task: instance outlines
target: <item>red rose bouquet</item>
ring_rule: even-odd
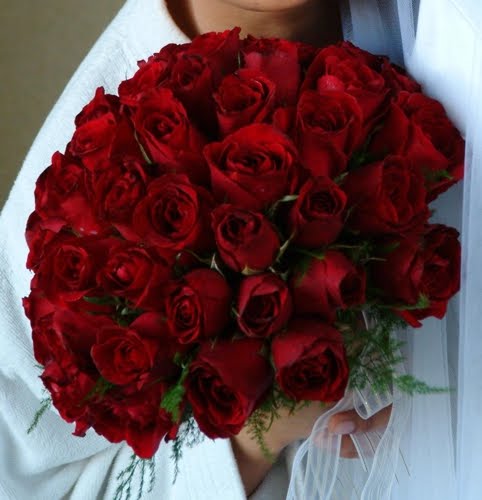
[[[27,222],[28,268],[34,272],[30,296],[24,300],[25,311],[31,322],[35,357],[43,368],[41,377],[61,418],[76,424],[74,434],[82,437],[90,427],[111,442],[127,441],[139,458],[151,458],[164,438],[183,440],[194,419],[202,433],[212,438],[232,436],[249,424],[257,434],[282,405],[294,408],[302,401],[337,402],[349,387],[361,387],[368,383],[381,388],[402,383],[393,372],[397,350],[389,331],[403,320],[416,327],[425,316],[443,317],[449,298],[458,291],[460,247],[455,229],[430,223],[429,203],[462,177],[464,142],[438,102],[422,94],[418,84],[384,57],[372,55],[346,42],[320,49],[283,40],[240,38],[238,30],[204,35],[185,45],[169,45],[140,64],[136,75],[120,84],[117,97],[100,89],[75,119],[76,130],[64,153],[57,152],[35,185],[35,210]],[[376,326],[369,330],[359,327],[362,313],[376,319]],[[403,377],[403,387],[411,391],[410,378]]]

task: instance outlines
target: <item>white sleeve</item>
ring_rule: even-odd
[[[69,83],[35,140],[0,216],[0,499],[7,500],[70,498],[74,500],[113,499],[118,482],[116,476],[128,466],[132,452],[126,444],[113,445],[90,430],[84,438],[72,437],[73,426],[63,421],[54,409],[47,410],[33,433],[26,434],[44,394],[33,354],[30,325],[24,314],[21,299],[29,293],[30,274],[25,267],[27,252],[24,234],[26,221],[34,206],[34,188],[37,177],[49,163],[53,151],[64,149],[73,132],[75,116],[92,97],[96,87],[103,85],[107,92],[115,92],[119,83],[134,71],[137,61],[169,42],[180,40],[155,38],[159,32],[166,38],[176,32],[168,21],[156,18],[159,1],[129,0],[121,12],[98,41]],[[180,465],[181,471],[174,485],[170,445],[163,443],[156,455],[156,479],[152,493],[143,496],[143,500],[245,500],[245,495],[229,440],[207,440],[192,449],[186,449]],[[138,476],[134,481],[132,493],[136,498]],[[146,35],[149,26],[153,36]]]

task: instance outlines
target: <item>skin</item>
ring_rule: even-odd
[[[168,0],[168,7],[173,17],[184,32],[191,38],[197,34],[213,31],[223,31],[238,25],[242,30],[242,35],[250,34],[259,37],[276,37],[301,41],[321,46],[331,43],[342,38],[341,24],[337,0],[181,0]]]
[[[342,39],[342,31],[337,0],[167,0],[169,11],[180,28],[191,38],[201,33],[213,31],[223,31],[234,26],[239,26],[242,30],[241,36],[251,34],[257,37],[276,37],[302,41],[319,46],[330,44]],[[276,458],[288,444],[308,437],[315,422],[324,410],[315,402],[292,415],[286,413],[276,420],[265,435],[265,442]],[[247,430],[243,429],[239,434],[231,439],[232,446],[246,493],[249,496],[263,480],[272,466],[272,462],[266,458]],[[354,458],[358,456],[349,434],[383,429],[388,423],[391,409],[390,406],[367,420],[363,420],[353,410],[333,415],[329,422],[329,430],[342,435],[341,457]]]
[[[293,442],[309,437],[313,426],[317,419],[324,411],[318,403],[313,403],[290,416],[287,412],[282,414],[280,419],[276,420],[265,435],[265,442],[276,459],[285,447]],[[266,476],[273,464],[261,451],[258,444],[244,428],[239,434],[230,439],[247,496],[253,493]],[[391,407],[387,407],[369,419],[363,421],[354,410],[338,413],[330,418],[328,427],[331,432],[342,435],[340,455],[345,458],[357,458],[358,454],[353,444],[350,434],[362,433],[384,429],[390,417]]]

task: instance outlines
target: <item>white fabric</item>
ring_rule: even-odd
[[[185,42],[186,38],[173,23],[163,3],[158,0],[129,0],[78,69],[50,114],[32,146],[0,217],[0,456],[0,500],[39,500],[68,498],[77,500],[112,499],[117,486],[116,475],[129,464],[131,449],[125,445],[112,445],[91,431],[85,438],[72,437],[73,426],[67,424],[53,411],[48,411],[34,432],[28,435],[27,430],[42,398],[42,386],[33,356],[29,325],[22,311],[21,298],[28,295],[30,275],[25,268],[27,250],[24,238],[25,223],[34,206],[33,193],[36,178],[49,163],[52,152],[64,149],[74,130],[74,117],[93,96],[95,88],[101,85],[109,92],[116,92],[118,83],[135,71],[137,62],[171,42]],[[153,492],[144,498],[168,500],[242,500],[245,496],[229,440],[205,441],[202,445],[184,452],[179,480],[172,486],[173,472],[170,446],[162,445],[156,457],[157,478]],[[133,496],[138,491],[134,483]]]
[[[331,463],[320,450],[317,431],[323,419],[316,423],[307,450],[308,459],[304,468],[296,469],[296,477],[301,479],[300,493],[291,498],[300,499],[315,490],[318,498],[380,498],[404,499],[432,498],[452,500],[480,499],[482,495],[482,482],[477,474],[482,468],[482,432],[479,425],[482,412],[482,340],[480,335],[482,292],[482,273],[476,260],[482,241],[481,217],[482,213],[482,39],[481,31],[482,5],[474,1],[452,0],[420,0],[420,12],[415,11],[419,4],[410,0],[350,0],[345,6],[345,36],[367,50],[390,55],[393,61],[403,62],[411,74],[423,84],[424,91],[442,102],[453,120],[467,138],[466,177],[464,184],[443,195],[434,205],[436,221],[455,226],[462,232],[463,256],[461,293],[451,302],[447,316],[443,321],[427,320],[421,330],[406,332],[408,372],[433,385],[453,388],[453,394],[414,397],[409,424],[406,429],[396,425],[393,416],[403,410],[394,404],[392,415],[386,434],[404,431],[399,460],[383,460],[388,449],[378,446],[369,475],[360,470],[359,464]],[[378,490],[375,494],[370,482],[375,475],[386,478],[396,473],[396,479],[391,490],[389,482],[377,481]],[[328,470],[338,470],[338,480],[328,488],[324,479]],[[418,30],[415,38],[415,21],[418,16]],[[324,445],[330,447],[330,438]]]
[[[400,31],[395,20],[397,11],[388,0],[352,0],[351,34],[354,40],[369,49],[387,53],[400,62],[403,54],[408,68],[424,85],[427,92],[442,101],[457,124],[467,135],[467,174],[464,186],[443,197],[438,204],[438,217],[461,228],[464,247],[462,292],[453,303],[447,321],[427,323],[407,347],[407,354],[416,376],[437,385],[457,387],[452,397],[457,418],[452,421],[447,398],[429,395],[415,398],[408,432],[402,448],[403,456],[393,491],[393,499],[481,500],[482,494],[480,475],[482,468],[482,336],[479,329],[482,324],[482,281],[477,252],[482,246],[482,201],[478,193],[482,193],[482,62],[481,33],[482,9],[479,0],[421,0],[416,41],[410,34],[410,0],[398,0]],[[33,434],[27,435],[26,431],[42,397],[42,386],[33,360],[29,326],[19,300],[28,293],[30,275],[25,269],[27,249],[24,240],[25,221],[33,208],[33,190],[36,178],[49,162],[53,150],[62,150],[72,134],[74,117],[100,84],[109,92],[116,92],[118,83],[134,71],[136,62],[168,43],[185,41],[185,37],[171,20],[161,0],[129,0],[79,68],[44,124],[29,153],[0,218],[0,498],[20,500],[54,498],[92,499],[113,497],[117,473],[128,464],[130,451],[126,445],[111,445],[93,433],[82,439],[70,436],[72,428],[61,420],[54,411],[49,411]],[[169,446],[161,446],[156,461],[157,479],[154,491],[148,498],[187,500],[193,499],[234,500],[245,498],[229,440],[205,441],[202,445],[185,451],[178,482],[173,486]],[[294,446],[286,451],[287,465],[279,461],[251,499],[260,500],[284,498],[287,487],[287,472],[296,450]],[[350,483],[349,472],[338,481]],[[457,428],[454,454],[452,429]],[[403,42],[393,43],[401,33]],[[410,476],[402,464],[408,462]],[[392,19],[389,25],[379,19]],[[455,483],[454,462],[457,472]]]

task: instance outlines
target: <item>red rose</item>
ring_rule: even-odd
[[[100,286],[107,294],[126,298],[132,303],[134,308],[151,309],[158,309],[161,305],[161,293],[167,282],[172,276],[173,259],[155,248],[140,247],[130,242],[125,242],[111,247],[106,265],[97,273],[97,280]]]
[[[410,77],[404,69],[397,65],[389,62],[388,58],[384,58],[382,65],[381,72],[387,83],[391,89],[397,92],[403,91],[414,92],[420,92],[421,88],[419,84]]]
[[[388,246],[396,246],[387,254],[381,254],[380,256],[383,260],[374,262],[372,268],[372,276],[375,286],[384,292],[384,300],[400,301],[409,305],[416,304],[420,297],[420,282],[422,277],[424,266],[424,262],[421,252],[421,247],[417,240],[405,239],[388,243]]]
[[[198,37],[190,44],[186,45],[176,56],[176,61],[172,69],[170,84],[176,96],[180,99],[187,110],[189,115],[207,135],[215,135],[217,122],[213,97],[213,92],[218,86],[224,75],[232,73],[238,68],[239,40],[239,28],[221,33],[207,33]]]
[[[152,313],[145,313],[140,316],[127,328],[114,326],[102,328],[97,335],[97,341],[93,346],[91,350],[92,359],[103,378],[116,385],[124,385],[135,382],[138,388],[142,387],[154,366],[157,354],[161,346],[162,332],[161,328],[162,320],[158,314]]]
[[[131,224],[132,213],[137,203],[144,197],[148,180],[145,168],[142,163],[135,159],[125,158],[119,161],[110,163],[108,168],[106,168],[97,176],[93,186],[94,194],[95,211],[99,220],[105,224],[110,223],[116,226],[123,226],[126,231]]]
[[[101,86],[96,91],[95,97],[82,111],[75,119],[76,130],[68,147],[68,152],[74,156],[80,158],[83,164],[90,170],[95,170],[102,161],[114,154],[116,150],[120,148],[122,153],[127,151],[138,152],[139,149],[134,138],[132,129],[127,119],[122,113],[118,97],[113,95],[105,95],[104,90]]]
[[[378,71],[373,68],[373,59],[351,53],[345,48],[340,46],[326,48],[320,51],[308,70],[302,90],[311,89],[320,92],[333,90],[345,92],[353,96],[361,108],[365,124],[368,121],[372,122],[381,112],[389,91],[384,78]]]
[[[448,162],[447,169],[438,176],[436,171],[426,171],[428,194],[428,201],[432,201],[441,193],[463,178],[465,147],[465,143],[459,132],[449,120],[443,107],[439,102],[420,93],[401,92],[398,97],[398,102],[405,114],[416,124],[420,127],[430,140],[438,152],[444,156]]]
[[[415,121],[407,116],[400,106],[399,102],[393,101],[389,107],[388,111],[379,127],[370,140],[368,151],[369,158],[373,160],[384,160],[388,155],[408,156],[418,165],[419,169],[428,180],[439,177],[448,167],[448,160],[435,147],[429,137]]]
[[[275,228],[266,217],[259,213],[237,208],[231,205],[219,205],[212,213],[212,225],[218,250],[221,257],[225,264],[235,271],[240,272],[247,270],[260,271],[266,269],[273,264],[280,249],[280,239]]]
[[[36,271],[43,257],[45,249],[48,247],[48,243],[52,240],[61,229],[65,227],[64,222],[58,219],[47,219],[47,221],[43,221],[37,212],[35,211],[31,213],[27,222],[25,235],[29,251],[26,265],[27,269]]]
[[[346,167],[347,159],[362,142],[362,112],[355,98],[344,92],[334,90],[319,92],[307,90],[300,97],[297,107],[297,138],[304,166],[315,176],[325,176],[334,177],[340,174]]]
[[[135,107],[144,94],[166,83],[171,71],[175,53],[181,49],[178,45],[170,44],[163,48],[161,51],[150,56],[147,61],[138,61],[139,70],[130,78],[120,83],[118,90],[120,102],[129,106]]]
[[[56,310],[52,319],[52,327],[47,336],[43,338],[44,345],[55,345],[60,347],[59,350],[51,348],[51,353],[57,361],[63,357],[67,351],[79,368],[86,372],[96,374],[96,369],[91,358],[91,348],[95,344],[98,332],[104,328],[114,328],[118,325],[114,323],[109,314],[91,314],[65,309],[63,310]]]
[[[166,88],[157,88],[146,94],[140,100],[132,118],[138,136],[150,159],[161,166],[164,173],[174,172],[187,174],[194,182],[207,183],[208,173],[202,157],[202,151],[204,140],[201,135],[193,125],[180,101],[174,97],[172,91]]]
[[[237,305],[237,320],[239,328],[249,337],[260,337],[265,338],[270,336],[283,328],[291,316],[292,310],[292,302],[289,290],[285,282],[272,273],[268,273],[259,275],[247,277],[241,283],[238,294]]]
[[[148,186],[146,195],[137,206],[133,214],[134,228],[138,235],[145,241],[150,244],[174,251],[188,248],[194,251],[209,248],[212,243],[212,234],[209,227],[209,218],[208,213],[213,203],[209,192],[198,186],[193,185],[185,175],[171,175],[167,174],[151,182]],[[131,234],[125,233],[119,228],[126,238],[131,238]]]
[[[69,156],[65,156],[57,151],[52,157],[52,165],[45,170],[38,178],[35,190],[35,199],[36,211],[43,219],[52,218],[62,221],[73,228],[76,232],[84,234],[95,234],[101,229],[92,208],[92,194],[90,186],[88,170]]]
[[[254,210],[260,210],[272,204],[287,194],[292,194],[296,188],[297,180],[297,171],[299,167],[296,148],[289,138],[270,125],[262,124],[254,124],[238,130],[224,139],[224,141],[212,143],[206,146],[204,153],[210,168],[213,193],[217,200],[230,202],[244,208]]]
[[[290,105],[295,104],[299,88],[301,76],[301,71],[298,53],[298,45],[294,42],[286,40],[274,39],[259,39],[249,36],[243,41],[242,53],[244,58],[245,67],[251,69],[264,73],[276,86],[276,100],[284,105]]]
[[[238,67],[238,59],[240,44],[239,36],[240,28],[235,28],[224,32],[214,33],[206,33],[196,37],[189,45],[186,45],[186,52],[193,55],[206,58],[213,73],[215,82],[219,83],[223,75],[234,72]]]
[[[287,395],[296,401],[307,400],[330,402],[340,400],[343,396],[349,379],[349,370],[342,336],[338,330],[321,321],[306,319],[297,319],[290,324],[286,332],[274,338],[272,344],[272,354],[276,372],[276,381]]]
[[[261,353],[264,344],[261,340],[244,338],[239,340],[219,341],[213,345],[209,340],[203,344],[195,360],[191,363],[188,376],[185,383],[187,398],[192,408],[193,414],[202,432],[210,438],[226,438],[239,433],[248,418],[261,403],[266,395],[271,385],[273,376],[271,367],[268,360]]]
[[[348,196],[348,204],[352,209],[348,223],[350,227],[364,234],[373,235],[398,234],[405,235],[421,231],[430,214],[426,202],[426,194],[423,177],[418,166],[412,159],[394,156],[389,156],[382,162],[374,163],[352,171],[346,178],[343,187]]]
[[[90,403],[89,412],[92,426],[96,432],[115,444],[125,439],[137,456],[146,459],[151,458],[157,450],[163,438],[174,438],[177,433],[178,425],[173,423],[168,413],[160,407],[161,402],[166,390],[166,383],[158,383],[145,386],[139,390],[131,386],[117,387],[111,389],[103,396]]]
[[[338,251],[329,250],[320,258],[311,258],[306,265],[301,265],[299,270],[295,272],[291,281],[291,289],[294,297],[295,309],[298,314],[318,314],[328,320],[335,320],[336,309],[344,309],[365,303],[366,274],[362,268],[358,268],[346,257]]]
[[[345,208],[347,200],[346,194],[331,180],[327,177],[318,177],[307,181],[301,189],[299,195],[290,211],[288,222],[290,233],[294,234],[293,243],[303,247],[315,248],[327,245],[335,241],[343,228]]]
[[[62,360],[49,362],[42,373],[41,378],[45,386],[51,394],[53,404],[63,419],[70,423],[76,421],[76,430],[73,435],[83,436],[89,425],[88,420],[88,398],[95,386],[95,380],[89,375],[81,371],[65,356]]]
[[[246,125],[265,121],[273,109],[275,102],[275,85],[262,73],[249,69],[242,69],[225,77],[214,95],[220,132],[223,137]]]
[[[23,301],[26,313],[30,320],[32,327],[32,335],[35,359],[41,364],[45,366],[52,361],[61,362],[64,358],[68,359],[78,368],[86,372],[95,373],[96,371],[90,357],[90,350],[96,339],[97,332],[100,328],[115,325],[108,315],[95,314],[95,316],[65,309],[58,309],[51,303],[38,291],[32,291],[29,297]]]
[[[445,315],[448,301],[460,288],[460,265],[461,251],[458,239],[459,234],[455,229],[441,225],[428,225],[424,237],[424,243],[421,255],[424,263],[419,288],[421,294],[428,299],[429,304],[427,308],[412,310],[402,310],[398,313],[412,326],[421,326],[419,320],[432,316],[440,319]]]
[[[138,457],[146,459],[152,458],[158,449],[162,439],[174,439],[177,434],[179,425],[172,421],[170,414],[160,407],[161,399],[163,395],[163,385],[157,384],[145,388],[127,402],[127,412],[129,416],[126,428],[126,441]]]
[[[186,274],[177,284],[166,300],[166,314],[168,329],[181,345],[199,341],[206,338],[214,337],[222,333],[229,321],[231,309],[231,300],[232,294],[231,289],[226,281],[218,272],[208,269],[197,269]]]
[[[57,305],[66,307],[69,303],[80,301],[85,295],[95,294],[97,286],[96,279],[96,274],[106,263],[109,248],[116,240],[103,239],[98,237],[89,237],[79,238],[69,235],[60,234],[50,242],[36,274],[32,282],[32,289],[43,290],[48,300]]]

